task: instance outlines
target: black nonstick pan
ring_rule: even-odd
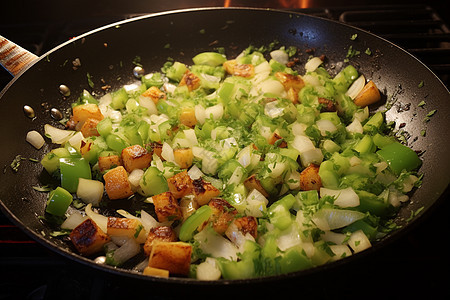
[[[303,278],[323,273],[335,268],[343,268],[348,263],[362,258],[370,259],[370,255],[406,232],[413,226],[420,226],[420,221],[434,210],[443,199],[450,180],[450,150],[448,146],[450,122],[450,93],[439,79],[423,64],[405,51],[387,41],[367,32],[329,20],[299,14],[272,10],[219,8],[185,10],[150,15],[110,25],[73,39],[35,60],[17,75],[0,94],[0,123],[2,143],[0,159],[3,170],[0,175],[0,202],[2,210],[13,222],[34,239],[58,253],[87,266],[112,274],[166,286],[179,285],[207,286],[211,287],[274,282],[282,280],[299,281]],[[419,173],[424,174],[422,186],[411,195],[411,200],[401,208],[396,221],[402,227],[364,252],[331,264],[300,272],[275,277],[232,281],[199,282],[186,278],[157,278],[140,275],[130,270],[96,264],[91,260],[79,255],[66,243],[49,235],[52,230],[40,217],[44,214],[46,194],[34,190],[31,186],[38,186],[49,179],[41,165],[27,158],[40,160],[51,147],[50,142],[38,151],[24,140],[28,131],[37,130],[43,134],[43,126],[48,123],[62,127],[50,114],[52,107],[64,111],[86,89],[99,96],[105,94],[104,86],[108,84],[113,89],[136,80],[132,72],[138,61],[147,72],[156,71],[170,58],[189,64],[195,54],[223,47],[228,57],[233,57],[250,45],[259,46],[267,45],[275,41],[280,45],[294,46],[300,49],[300,66],[306,62],[312,50],[315,56],[326,55],[325,67],[337,74],[346,58],[368,79],[374,80],[381,91],[386,102],[391,108],[386,115],[388,120],[396,122],[396,129],[400,130],[405,140],[413,149],[422,153],[423,164]],[[20,154],[23,159],[16,171],[8,166]],[[23,112],[26,105],[34,108],[35,116],[31,119]],[[61,95],[60,84],[70,88],[70,96]],[[140,206],[137,201],[129,208],[136,209]],[[426,105],[419,105],[423,100]]]

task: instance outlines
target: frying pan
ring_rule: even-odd
[[[159,285],[187,285],[216,287],[223,286],[275,282],[290,280],[297,282],[303,278],[323,273],[335,268],[342,268],[348,263],[371,255],[415,226],[441,202],[450,181],[450,151],[448,146],[450,121],[447,117],[450,113],[450,100],[449,91],[429,69],[414,57],[391,43],[365,31],[326,19],[288,12],[262,9],[230,8],[211,8],[183,10],[154,14],[124,21],[104,27],[68,41],[34,61],[17,75],[0,94],[0,123],[2,143],[0,161],[5,168],[0,174],[0,202],[2,211],[19,227],[34,239],[54,251],[75,261],[109,274],[142,280]],[[384,100],[393,107],[386,113],[387,120],[396,121],[396,129],[401,131],[413,149],[422,153],[423,165],[419,172],[424,174],[422,186],[411,195],[411,201],[400,209],[396,222],[402,227],[363,252],[330,264],[299,272],[274,277],[229,281],[200,282],[186,278],[157,278],[140,275],[130,270],[95,264],[92,260],[75,253],[69,244],[49,235],[53,229],[38,217],[43,215],[46,201],[46,193],[40,193],[32,188],[50,180],[40,164],[23,159],[16,173],[8,166],[17,155],[40,160],[52,147],[49,142],[39,152],[25,141],[26,133],[32,129],[43,133],[43,125],[47,123],[62,127],[51,115],[49,110],[54,107],[64,111],[86,89],[99,96],[105,93],[101,86],[110,85],[112,89],[136,81],[132,71],[137,61],[142,64],[146,72],[158,71],[169,57],[192,65],[191,59],[195,54],[223,47],[228,57],[233,57],[250,45],[260,46],[269,44],[275,41],[280,45],[299,47],[301,66],[308,60],[307,49],[312,49],[317,56],[326,55],[325,67],[335,74],[341,69],[349,49],[359,50],[360,54],[348,58],[361,74],[375,82],[384,95]],[[25,116],[23,110],[25,104],[34,108],[36,116],[32,119]],[[134,200],[127,203],[130,212],[142,208],[141,201]],[[67,85],[71,92],[69,97],[63,96],[58,89],[61,84]],[[436,110],[435,114],[426,121],[427,115],[431,110]],[[421,101],[425,101],[425,106],[417,106]],[[302,74],[303,70],[300,66],[296,69]],[[94,86],[89,85],[88,75]],[[364,52],[370,48],[370,55]],[[351,38],[356,33],[357,39]],[[118,202],[118,206],[126,204]],[[74,64],[78,60],[80,65]]]

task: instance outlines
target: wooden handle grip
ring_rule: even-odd
[[[15,77],[21,71],[38,58],[37,56],[32,53],[1,36],[0,37],[0,64],[6,69]]]

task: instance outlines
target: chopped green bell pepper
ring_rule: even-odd
[[[71,194],[66,190],[60,187],[55,188],[57,189],[50,191],[49,195],[46,208],[46,212],[56,216],[64,216],[65,213],[72,202],[73,198]]]
[[[194,233],[201,224],[202,224],[209,219],[212,214],[212,209],[208,205],[204,205],[197,209],[191,216],[190,215],[182,225],[180,229],[179,238],[182,241],[188,241],[192,238]]]
[[[71,157],[69,158],[60,158],[61,185],[65,189],[71,193],[75,193],[77,190],[79,178],[91,179],[91,171],[89,163],[86,159],[82,158]]]
[[[385,146],[381,150],[377,151],[378,155],[387,162],[390,168],[397,176],[404,170],[409,171],[413,171],[421,166],[422,162],[415,151],[408,147],[403,145],[398,142],[395,142]]]

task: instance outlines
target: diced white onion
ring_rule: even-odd
[[[267,79],[259,84],[257,88],[258,89],[260,93],[265,94],[267,93],[276,95],[281,97],[283,95],[284,91],[284,86],[277,80],[271,79]]]
[[[284,113],[284,108],[280,107],[278,107],[278,101],[271,101],[265,105],[264,110],[265,115],[266,115],[271,118],[275,118],[283,115]]]
[[[30,143],[31,145],[37,149],[40,149],[45,143],[45,141],[41,134],[39,132],[32,130],[34,131],[29,131],[26,136],[26,141]]]
[[[135,169],[129,174],[128,179],[132,187],[132,189],[136,190],[139,186],[140,185],[140,181],[143,175],[144,175],[144,171],[141,169]]]
[[[193,180],[199,179],[200,178],[204,175],[200,169],[195,165],[193,165],[187,173],[188,173],[189,177]]]
[[[348,239],[348,244],[353,251],[357,253],[362,251],[371,247],[371,245],[370,241],[363,231],[359,230],[354,232],[350,235],[349,241]]]
[[[141,222],[144,228],[147,232],[150,232],[151,228],[153,228],[161,225],[154,217],[145,211],[143,210],[141,210]]]
[[[66,142],[69,138],[73,136],[76,132],[72,130],[66,130],[60,129],[50,125],[51,124],[45,124],[44,127],[44,131],[46,136],[50,138],[52,141],[52,143],[58,144],[62,144]]]
[[[264,212],[266,211],[266,207],[268,203],[268,199],[260,192],[256,189],[253,189],[250,193],[245,200],[246,208],[245,206],[246,215],[251,216],[258,217],[262,217]]]
[[[335,261],[352,255],[352,253],[350,249],[347,245],[330,245],[329,247],[331,251],[336,255],[332,256],[331,261]]]
[[[368,118],[369,116],[369,108],[370,107],[366,106],[363,108],[359,109],[355,112],[353,116],[353,120],[357,119],[358,121],[362,122]]]
[[[345,188],[347,189],[335,190],[321,187],[323,188],[320,188],[320,197],[329,196],[335,197],[335,199],[334,204],[343,208],[348,207],[355,207],[360,205],[360,202],[359,197],[351,187]]]
[[[268,62],[266,61],[263,62],[254,67],[255,74],[266,73],[266,72],[270,73],[271,69],[271,68]]]
[[[363,132],[363,126],[362,126],[360,121],[359,120],[355,118],[352,123],[347,126],[346,125],[346,130],[351,133],[358,133],[362,134]]]
[[[316,70],[323,62],[319,57],[313,57],[305,64],[305,68],[306,72],[312,72]]]
[[[92,204],[94,206],[98,206],[102,198],[104,190],[104,186],[102,182],[101,181],[93,180],[89,179],[79,178],[79,181],[77,189],[77,197],[79,197],[83,202]]]
[[[221,257],[232,260],[232,261],[236,261],[238,257],[237,253],[239,252],[238,248],[230,241],[224,237],[217,234],[214,230],[206,228],[194,236],[194,240],[198,241],[199,248],[206,254],[208,254],[215,258]]]
[[[127,93],[130,93],[135,92],[139,90],[141,85],[141,82],[134,82],[136,83],[127,84],[129,85],[124,85],[123,87]]]
[[[69,138],[67,142],[78,151],[80,151],[81,145],[81,143],[84,138],[84,137],[81,131],[80,131],[76,133],[71,137]]]
[[[321,149],[319,148],[313,148],[308,150],[301,153],[300,154],[300,159],[303,167],[306,167],[312,164],[320,165],[324,158],[324,156]]]
[[[285,51],[281,50],[275,50],[271,52],[270,53],[271,58],[280,63],[284,65],[286,65],[289,61],[289,57],[287,53]]]
[[[365,85],[365,77],[362,75],[360,75],[352,84],[349,88],[345,94],[351,98],[352,100],[356,98],[357,95],[361,92]]]
[[[311,218],[318,228],[325,231],[328,230],[332,230],[344,227],[353,223],[356,221],[361,219],[365,217],[365,214],[361,212],[352,210],[330,209],[323,208],[317,211]]]
[[[203,124],[204,123],[206,118],[205,109],[202,105],[198,104],[194,106],[195,113],[195,117],[199,124]]]
[[[83,216],[79,211],[75,210],[74,210],[72,214],[66,218],[66,220],[61,224],[61,228],[64,229],[72,230],[75,228],[87,219],[87,216]]]
[[[321,234],[321,239],[327,242],[331,242],[337,245],[345,244],[343,243],[347,240],[347,235],[342,233],[337,233],[332,231],[326,230],[325,229],[323,234]]]
[[[183,130],[184,133],[186,138],[190,143],[191,147],[192,146],[198,145],[198,141],[196,136],[195,131],[194,129],[186,129],[188,130]]]
[[[161,155],[166,161],[170,162],[175,163],[174,155],[172,147],[168,144],[169,143],[164,142],[162,147],[161,154]]]
[[[301,153],[314,149],[315,147],[312,141],[307,136],[297,135],[294,139],[291,146]]]
[[[127,261],[133,257],[140,253],[141,249],[139,244],[132,238],[128,238],[126,242],[120,247],[114,251],[113,256],[113,260],[118,263],[121,264]]]
[[[221,272],[217,264],[215,259],[210,257],[207,257],[205,261],[201,263],[197,266],[196,275],[198,280],[216,280],[220,279],[221,275]]]
[[[332,121],[325,119],[321,119],[316,122],[316,124],[317,126],[320,131],[322,136],[326,136],[327,132],[332,133],[336,131],[337,129],[337,128]]]
[[[234,170],[227,183],[229,185],[233,184],[236,185],[240,184],[243,180],[244,179],[244,175],[243,168],[242,168],[239,167]]]
[[[224,111],[223,105],[220,102],[219,104],[209,107],[205,109],[205,117],[206,119],[210,119],[211,117],[211,115],[214,120],[218,120],[222,118]]]
[[[154,102],[150,97],[146,97],[141,95],[139,97],[139,105],[145,108],[147,108],[147,113],[150,115],[157,114],[158,112],[158,111]]]
[[[292,126],[292,133],[294,136],[301,135],[305,136],[305,130],[306,130],[308,126],[306,124],[300,123],[294,123]]]
[[[285,230],[281,232],[277,239],[277,244],[278,248],[282,251],[284,251],[294,246],[299,245],[302,243],[300,236],[300,232],[296,223],[292,223],[292,225]]]
[[[92,205],[90,202],[85,208],[86,215],[103,231],[105,234],[107,231],[107,225],[108,219],[107,217],[97,213],[92,210]]]
[[[286,168],[286,164],[283,162],[272,162],[274,163],[269,163],[268,165],[269,171],[270,169],[269,177],[273,178],[277,178],[280,177],[285,170]]]

